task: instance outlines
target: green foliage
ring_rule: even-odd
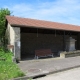
[[[27,80],[33,80],[31,78]]]
[[[8,79],[19,77],[24,76],[24,74],[15,63],[12,62],[12,55],[14,55],[10,52],[9,51],[5,53],[5,52],[1,47],[0,49],[0,58],[5,58],[6,60],[5,61],[1,60],[0,61],[0,80],[10,80]]]
[[[0,37],[3,38],[5,30],[5,17],[6,15],[10,15],[11,14],[9,10],[7,8],[5,9],[6,8],[1,8],[0,11]]]
[[[12,59],[12,55],[14,55],[9,51],[5,52],[3,48],[0,48],[0,58],[2,58],[6,60],[6,61],[10,61],[11,63]]]
[[[5,16],[7,15],[10,15],[11,14],[10,10],[9,10],[6,8],[1,8],[0,11],[0,41],[3,47],[4,46],[5,47],[6,46],[5,43],[5,34],[6,26],[5,28],[6,22]]]
[[[14,78],[24,76],[24,73],[20,71],[20,70],[16,64],[11,62],[3,61],[1,61],[0,64],[0,79],[2,80],[3,79],[4,80]],[[6,79],[4,79],[4,78],[5,78]]]

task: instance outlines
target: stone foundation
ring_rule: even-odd
[[[66,52],[61,52],[60,54],[60,58],[64,58],[71,57],[80,56],[80,50],[76,50],[78,51],[72,51],[68,52],[64,51]]]

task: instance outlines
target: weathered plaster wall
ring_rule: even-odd
[[[8,44],[14,45],[14,42],[19,41],[20,41],[20,28],[18,27],[12,27],[8,22],[8,25],[6,31],[6,36],[8,39]]]
[[[8,39],[8,44],[14,45],[15,39],[15,34],[13,26],[12,28],[11,26],[8,22],[8,25],[6,31],[6,36]]]

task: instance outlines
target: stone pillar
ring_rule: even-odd
[[[16,59],[21,60],[21,53],[20,46],[21,48],[20,42],[21,44],[20,39],[20,28],[18,27],[14,27],[15,36],[14,49],[14,56]]]
[[[76,50],[75,47],[75,42],[76,40],[71,37],[66,41],[66,51],[72,51]]]
[[[20,42],[18,41],[16,41],[14,47],[14,55],[16,59],[20,60],[21,59],[20,50]]]

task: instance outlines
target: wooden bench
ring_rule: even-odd
[[[35,50],[35,58],[38,59],[39,57],[43,57],[52,56],[53,58],[53,54],[51,50],[52,49],[38,49],[40,50]]]

